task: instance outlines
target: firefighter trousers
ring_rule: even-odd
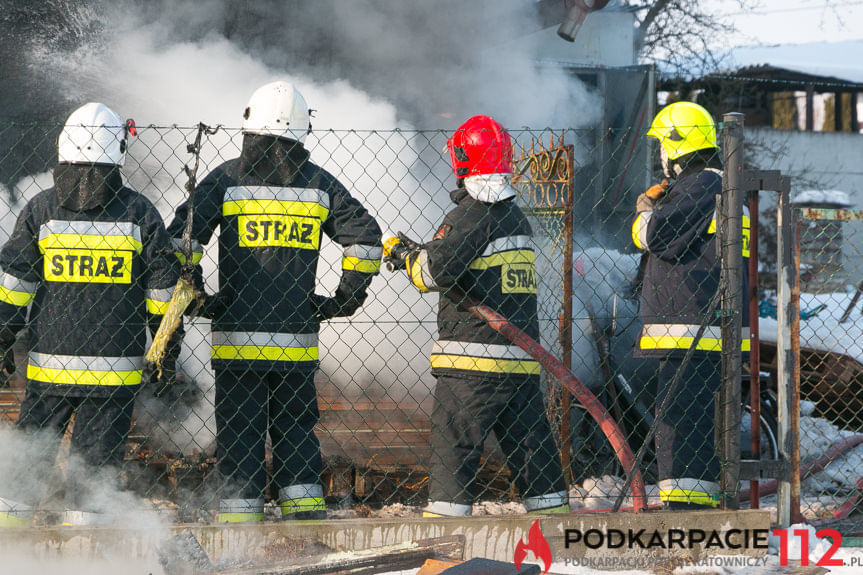
[[[716,483],[720,472],[719,461],[715,448],[714,394],[719,391],[721,382],[720,353],[695,354],[686,366],[682,366],[682,358],[668,358],[660,360],[658,371],[657,411],[663,399],[668,393],[669,387],[677,372],[683,368],[676,390],[671,396],[659,418],[655,440],[660,481],[670,479],[676,480],[685,479],[704,480],[704,489],[694,489],[709,492],[710,483]],[[692,482],[688,482],[686,489],[691,489]]]
[[[263,497],[267,478],[265,445],[268,432],[272,445],[273,479],[276,486],[273,495],[280,489],[299,484],[320,484],[322,462],[319,442],[313,431],[319,417],[313,372],[267,372],[223,370],[217,369],[215,373],[216,397],[215,414],[217,429],[217,455],[219,476],[224,483],[222,498],[256,499]]]
[[[101,512],[99,498],[94,492],[95,480],[103,486],[106,481],[114,483],[112,487],[119,488],[119,474],[125,454],[126,442],[129,433],[135,397],[126,393],[105,397],[70,397],[59,395],[46,395],[27,388],[16,426],[29,435],[27,459],[33,477],[46,482],[51,477],[60,442],[74,414],[74,420],[66,482],[66,504],[68,508]],[[27,488],[36,499],[41,499],[44,493],[34,494],[30,486],[21,486]],[[33,506],[40,502],[34,499]]]
[[[516,376],[504,380],[497,378],[466,378],[440,374],[435,388],[431,435],[432,459],[430,463],[430,497],[431,501],[470,505],[476,496],[476,478],[484,442],[490,431],[494,431],[522,498],[535,498],[566,491],[560,460],[553,438],[536,378]]]

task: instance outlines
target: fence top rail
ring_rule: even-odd
[[[858,221],[863,220],[863,211],[859,210],[852,210],[837,208],[816,208],[809,207],[805,208],[796,208],[799,212],[801,218],[811,220],[827,220],[850,221]]]

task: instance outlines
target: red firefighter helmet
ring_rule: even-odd
[[[485,174],[513,173],[512,151],[512,143],[508,132],[499,123],[489,116],[479,115],[470,118],[457,129],[447,142],[455,175],[459,178]]]

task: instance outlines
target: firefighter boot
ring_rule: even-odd
[[[296,484],[279,490],[279,503],[283,520],[321,520],[326,519],[326,504],[324,499],[322,486],[318,484]]]
[[[260,522],[264,521],[264,498],[257,499],[221,499],[219,503],[219,513],[217,519],[217,523],[245,523]]]
[[[0,528],[5,527],[26,527],[31,525],[35,511],[33,507],[0,497]]]

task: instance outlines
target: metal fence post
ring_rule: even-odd
[[[720,394],[720,463],[721,467],[720,486],[726,508],[737,509],[739,505],[741,394],[741,341],[743,298],[742,250],[743,164],[744,135],[743,130],[743,115],[739,113],[730,113],[723,116],[723,136],[722,147],[724,171],[722,192],[719,209],[719,232],[721,272],[724,281],[720,282],[721,295],[722,383]]]
[[[800,467],[798,443],[799,416],[799,287],[795,281],[796,269],[794,250],[797,229],[790,199],[790,178],[782,177],[777,216],[777,320],[778,324],[777,347],[778,438],[780,457],[790,463],[791,473],[787,479],[780,479],[778,484],[777,523],[780,528],[788,527],[795,520],[799,519]]]

